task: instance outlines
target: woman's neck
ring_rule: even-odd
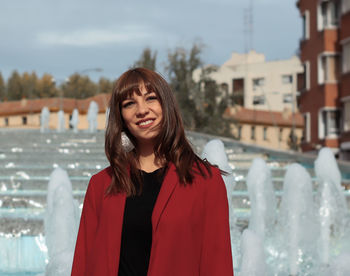
[[[162,163],[156,160],[153,148],[153,145],[152,147],[148,146],[149,147],[139,147],[139,161],[140,169],[146,172],[152,172],[157,169],[161,167],[162,167]]]

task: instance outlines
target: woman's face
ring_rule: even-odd
[[[160,123],[162,119],[162,108],[156,93],[154,92],[147,92],[147,91],[143,84],[139,86],[140,88],[141,95],[134,93],[131,97],[124,100],[121,105],[121,113],[127,128],[130,132],[136,139],[139,145],[152,143],[159,132]]]

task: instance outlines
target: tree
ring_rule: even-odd
[[[23,97],[28,98],[35,98],[37,94],[36,88],[38,79],[36,73],[34,72],[33,71],[30,75],[28,72],[24,72],[21,78],[22,89],[22,99]]]
[[[21,77],[17,71],[14,71],[11,75],[8,80],[7,87],[7,96],[8,100],[19,100],[23,98],[24,92],[23,90]]]
[[[5,92],[6,92],[5,87],[5,82],[2,76],[1,71],[0,73],[0,101],[4,101],[6,97]]]
[[[141,67],[149,69],[155,71],[156,69],[156,59],[157,53],[155,50],[152,54],[152,50],[148,47],[144,49],[139,59],[135,62],[134,67]]]
[[[55,97],[59,94],[57,89],[56,88],[53,76],[49,74],[45,73],[42,77],[42,78],[37,80],[36,87],[35,92],[36,92],[35,96],[38,98],[46,98]]]
[[[98,85],[98,93],[111,93],[113,89],[114,85],[113,82],[103,77],[102,76],[99,80]]]
[[[90,79],[88,76],[83,76],[77,73],[75,73],[69,77],[69,80],[60,87],[64,97],[82,99],[87,98],[93,96],[97,93],[98,88],[96,84],[92,81]]]
[[[185,126],[191,129],[196,129],[196,121],[197,114],[196,105],[194,99],[196,92],[198,92],[198,85],[194,81],[192,77],[194,70],[199,67],[202,63],[200,56],[203,46],[200,44],[195,43],[189,51],[181,47],[177,47],[173,52],[168,52],[168,64],[165,66],[169,76],[171,86],[177,99]]]
[[[217,135],[227,136],[231,136],[230,127],[230,122],[222,117],[228,105],[228,99],[226,94],[223,94],[218,85],[209,75],[218,69],[214,66],[208,66],[201,69],[200,81],[199,82],[199,87],[202,87],[202,91],[203,97],[197,97],[200,99],[199,104],[199,108],[197,116],[198,119],[196,127],[198,131],[209,133]]]
[[[291,129],[287,142],[288,145],[290,149],[294,151],[298,151],[300,146],[298,142],[298,138],[296,134],[295,135],[295,130]]]

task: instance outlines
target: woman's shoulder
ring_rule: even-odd
[[[213,179],[221,178],[221,173],[220,169],[216,166],[205,160],[204,161],[203,163],[201,162],[198,163],[193,165],[193,168],[192,168],[195,173],[195,178],[209,181]]]
[[[89,185],[94,187],[94,189],[104,189],[109,186],[110,183],[112,179],[112,168],[109,166],[108,166],[95,174],[91,177]]]

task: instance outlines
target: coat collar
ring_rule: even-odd
[[[152,233],[154,234],[156,231],[162,214],[173,192],[179,181],[178,178],[176,171],[176,167],[171,163],[169,163],[167,172],[165,176],[158,196],[153,210],[152,217]]]

